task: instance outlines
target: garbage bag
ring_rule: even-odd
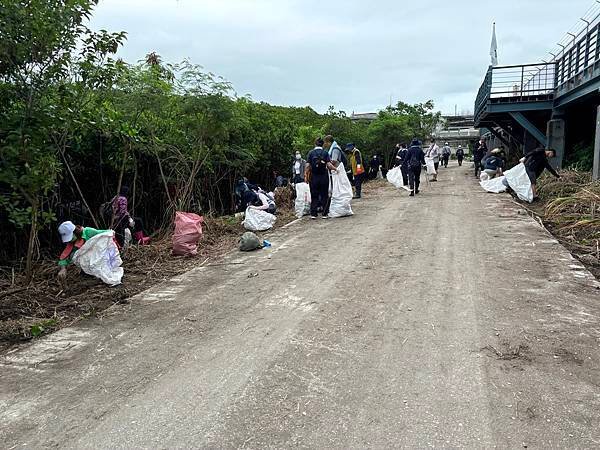
[[[245,213],[245,218],[242,223],[245,229],[251,231],[264,231],[268,230],[272,228],[276,221],[276,216],[265,211],[252,208],[248,207]]]
[[[502,176],[503,177],[497,177],[493,179],[489,179],[484,181],[481,181],[480,184],[484,190],[493,193],[499,193],[506,192],[507,186],[506,177]]]
[[[175,229],[173,237],[173,255],[180,256],[196,256],[198,249],[198,243],[202,235],[202,229],[203,217],[193,213],[180,212],[176,212],[175,225]]]
[[[306,215],[310,214],[311,198],[310,187],[308,183],[296,183],[296,190],[295,209],[296,217],[300,218]]]
[[[510,187],[517,195],[522,200],[531,203],[533,202],[533,191],[530,179],[528,175],[524,164],[522,163],[509,170],[504,173],[507,181]]]
[[[401,168],[400,166],[396,167],[387,172],[387,180],[397,188],[403,188],[403,178]]]
[[[435,169],[435,165],[434,160],[433,158],[425,158],[426,163],[427,173],[429,175],[436,175],[437,173]]]
[[[261,241],[257,235],[251,232],[246,232],[241,236],[239,243],[239,247],[240,251],[246,252],[253,251],[259,249],[263,247]]]
[[[343,163],[340,163],[336,172],[333,172],[331,176],[331,198],[329,212],[329,217],[335,218],[349,216],[353,215],[351,204],[353,196],[352,186],[346,173]]]
[[[115,286],[120,284],[124,273],[122,266],[122,260],[117,245],[114,240],[114,231],[111,230],[97,235],[89,239],[75,254],[73,259],[73,263],[88,275],[94,276],[100,279],[105,283],[111,286]]]

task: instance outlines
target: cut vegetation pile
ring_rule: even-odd
[[[85,317],[92,317],[114,304],[121,302],[159,283],[202,264],[219,258],[236,247],[239,238],[244,231],[238,217],[205,218],[204,232],[199,248],[199,254],[193,258],[173,257],[171,237],[157,238],[147,246],[131,246],[123,257],[125,273],[123,284],[117,287],[108,287],[99,280],[81,273],[74,265],[69,268],[68,287],[63,292],[56,278],[58,269],[56,260],[36,263],[33,282],[25,288],[23,274],[0,268],[0,348],[67,326]],[[278,216],[277,228],[295,219],[292,211],[283,208]]]
[[[559,239],[585,264],[593,271],[596,276],[600,276],[600,182],[592,182],[590,173],[574,171],[562,171],[560,180],[548,176],[539,181],[539,193],[542,203],[535,208],[535,212],[540,215],[548,228]]]

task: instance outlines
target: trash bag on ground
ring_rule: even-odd
[[[247,252],[253,251],[262,248],[263,244],[258,236],[252,232],[245,232],[241,237],[239,243],[239,247],[240,251]]]
[[[175,229],[173,237],[173,255],[180,256],[195,256],[198,251],[198,243],[202,235],[202,229],[203,217],[193,213],[180,212],[176,212],[175,225]]]
[[[275,215],[269,213],[265,211],[252,208],[248,207],[245,213],[245,218],[242,223],[245,229],[251,231],[265,231],[271,229],[277,220]]]
[[[335,218],[349,216],[353,215],[351,204],[353,196],[352,186],[346,173],[343,163],[340,163],[336,172],[333,172],[331,176],[331,199],[329,211],[329,217]]]
[[[122,260],[117,245],[114,240],[114,231],[108,231],[90,238],[75,254],[73,258],[73,263],[88,275],[94,276],[100,279],[105,283],[111,286],[115,286],[120,284],[124,273],[122,266]]]
[[[428,175],[436,175],[437,173],[435,169],[435,165],[434,160],[433,158],[425,158],[426,166]]]
[[[306,215],[310,214],[311,198],[310,187],[308,183],[296,183],[296,190],[295,209],[296,217],[300,218]]]
[[[507,181],[510,187],[517,195],[519,199],[531,203],[533,202],[533,191],[530,179],[528,175],[524,164],[520,162],[520,164],[509,170],[504,173]]]
[[[506,192],[508,188],[507,184],[506,177],[502,176],[503,177],[498,177],[479,182],[482,188],[488,192],[495,193],[499,193]]]
[[[403,177],[400,165],[388,171],[387,176],[386,175],[387,180],[397,188],[403,188]]]

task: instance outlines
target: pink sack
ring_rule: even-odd
[[[180,256],[195,256],[198,251],[198,243],[202,235],[202,225],[204,218],[193,213],[176,212],[175,225],[175,229],[173,237],[173,255]]]

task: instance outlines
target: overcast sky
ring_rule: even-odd
[[[473,109],[474,98],[489,62],[492,22],[497,21],[499,64],[518,64],[539,62],[591,6],[592,0],[263,0],[101,0],[92,22],[93,28],[128,32],[128,40],[119,55],[129,62],[135,62],[154,50],[170,63],[188,58],[232,82],[238,95],[250,94],[253,99],[284,105],[311,106],[322,113],[330,104],[349,113],[376,111],[388,105],[391,98],[413,103],[434,99],[438,109],[446,113]]]

